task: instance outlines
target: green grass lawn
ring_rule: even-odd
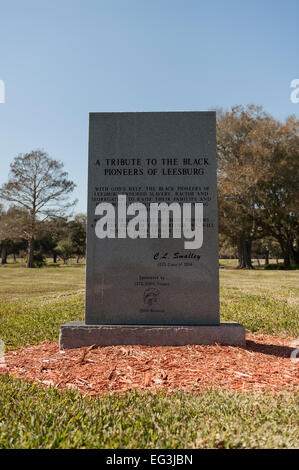
[[[296,447],[298,443],[298,409],[295,394],[283,393],[274,396],[269,393],[263,394],[245,394],[217,390],[207,390],[200,394],[195,394],[178,391],[170,396],[162,392],[154,395],[149,392],[129,392],[118,395],[107,395],[102,398],[84,398],[75,391],[58,392],[54,387],[46,390],[34,385],[7,377],[0,379],[0,395],[6,399],[0,399],[0,448],[199,448],[283,448]]]
[[[299,336],[299,271],[293,271],[235,270],[220,270],[220,301],[221,319],[236,321],[243,324],[248,331],[294,337]]]
[[[0,337],[5,343],[8,349],[19,347],[28,344],[38,343],[45,340],[57,341],[61,324],[73,320],[83,320],[84,314],[84,287],[85,265],[61,265],[57,267],[47,267],[39,269],[28,269],[12,264],[0,267]],[[220,271],[220,284],[221,318],[224,322],[228,320],[241,322],[249,331],[295,337],[299,335],[299,271],[265,271],[261,270],[243,271],[224,269]]]
[[[115,396],[108,395],[103,398],[85,398],[72,391],[62,392],[55,389],[46,389],[4,376],[0,378],[0,448],[65,447],[140,448],[234,447],[298,447],[295,421],[298,414],[298,401],[295,394],[288,392],[272,395],[268,393],[260,394],[207,390],[201,394],[178,392],[173,395],[130,392]],[[28,270],[18,265],[0,266],[0,337],[4,342],[7,350],[47,340],[58,341],[59,326],[67,321],[84,319],[84,279],[85,267],[81,264]],[[297,337],[298,331],[299,271],[240,271],[228,269],[220,269],[221,293],[221,320],[240,321],[249,331]]]

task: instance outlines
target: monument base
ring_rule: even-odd
[[[70,349],[90,346],[94,344],[99,346],[130,345],[167,346],[181,346],[189,344],[196,344],[209,345],[215,342],[225,345],[241,346],[245,346],[245,328],[240,324],[233,322],[224,322],[217,325],[120,325],[87,325],[83,322],[70,322],[61,326],[59,342],[60,349]]]

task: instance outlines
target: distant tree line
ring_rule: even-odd
[[[37,150],[26,154],[22,154],[15,158],[11,165],[8,182],[0,188],[0,198],[11,204],[6,211],[2,205],[0,209],[0,233],[1,263],[6,264],[8,255],[12,254],[15,258],[20,254],[26,253],[27,267],[30,268],[43,265],[47,256],[51,256],[56,264],[58,256],[66,263],[70,257],[76,256],[78,260],[85,255],[86,243],[86,218],[85,214],[79,214],[74,218],[70,220],[69,211],[75,205],[76,201],[69,202],[68,197],[75,187],[74,183],[68,179],[68,175],[63,169],[63,164],[51,158],[44,151]]]
[[[219,211],[219,235],[220,255],[226,257],[237,257],[239,262],[237,267],[251,269],[253,256],[260,262],[263,257],[265,265],[269,265],[269,258],[283,259],[285,267],[299,266],[299,120],[292,116],[282,123],[265,113],[261,107],[250,105],[246,107],[236,106],[226,112],[219,110],[217,116],[218,193]],[[77,201],[69,202],[68,198],[75,186],[63,169],[63,164],[50,158],[45,152],[39,150],[16,157],[12,163],[8,182],[0,188],[0,199],[10,204],[8,209],[0,205],[0,244],[2,265],[6,263],[8,254],[16,257],[21,253],[26,253],[27,267],[41,266],[47,257],[52,257],[54,264],[59,257],[66,263],[68,259],[75,256],[78,261],[85,256],[86,244],[86,216],[81,213],[70,219],[69,211]]]
[[[77,262],[84,258],[86,253],[86,214],[78,214],[72,218],[62,217],[62,216],[36,222],[33,245],[32,265],[29,267],[40,267],[46,264],[46,259],[51,257],[54,264],[60,259],[66,264],[70,258],[76,258]],[[19,257],[25,258],[28,266],[28,254],[29,246],[28,227],[30,223],[27,211],[16,206],[12,206],[6,211],[0,206],[0,246],[1,264],[6,264],[8,255],[12,255],[15,261]]]

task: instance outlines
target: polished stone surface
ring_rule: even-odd
[[[217,215],[216,154],[216,123],[215,112],[142,112],[138,113],[91,113],[89,128],[88,224],[87,233],[86,324],[95,325],[219,325],[218,240]],[[129,203],[138,201],[148,206],[151,202],[203,203],[204,230],[202,247],[198,249],[184,249],[184,239],[119,238],[111,239],[99,239],[94,232],[99,216],[95,214],[96,205],[104,201],[115,204],[119,194],[126,195]]]

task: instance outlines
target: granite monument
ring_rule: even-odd
[[[162,345],[209,344],[215,341],[225,344],[245,345],[245,329],[237,323],[220,323],[219,312],[219,284],[216,149],[216,112],[149,112],[117,113],[91,113],[89,125],[88,202],[85,323],[73,322],[61,327],[60,345],[63,349],[90,345],[137,344]]]

